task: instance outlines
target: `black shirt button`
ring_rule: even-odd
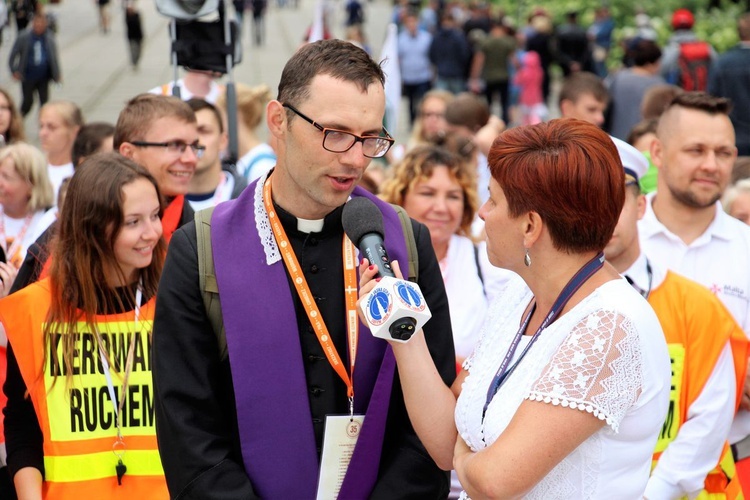
[[[318,397],[324,392],[325,392],[325,390],[319,387],[314,386],[310,388],[310,392],[313,396]]]
[[[317,273],[319,269],[317,265],[313,264],[312,266],[311,264],[310,271],[312,273]]]

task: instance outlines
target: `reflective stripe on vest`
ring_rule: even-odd
[[[668,343],[668,350],[670,358],[672,375],[668,411],[666,418],[656,444],[655,451],[657,453],[663,452],[667,447],[676,437],[683,422],[682,407],[682,398],[684,397],[682,388],[684,373],[685,349],[684,345],[673,343]]]
[[[676,437],[683,422],[682,400],[684,396],[682,389],[684,373],[685,346],[675,343],[668,343],[668,349],[672,370],[670,397],[667,417],[658,438],[652,463],[652,471],[656,466],[661,454]],[[734,500],[743,498],[740,485],[730,447],[725,443],[720,462],[707,476],[704,485],[704,490],[699,494],[698,499],[723,499]]]
[[[56,456],[44,456],[45,476],[46,481],[59,482],[87,481],[111,477],[115,477],[115,467],[117,463],[117,457],[110,451],[80,455]],[[127,478],[134,476],[159,476],[164,474],[158,450],[132,450],[127,450],[123,458],[127,466]]]

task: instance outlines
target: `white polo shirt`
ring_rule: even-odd
[[[710,289],[727,307],[748,336],[750,335],[750,227],[725,213],[718,201],[716,205],[716,216],[704,233],[688,246],[679,237],[667,229],[655,216],[652,206],[654,193],[647,196],[647,211],[638,225],[641,246],[643,251],[652,261],[698,282]]]
[[[647,198],[647,209],[643,219],[638,224],[640,242],[643,252],[648,255],[650,260],[661,266],[672,270],[704,285],[720,299],[743,329],[746,335],[750,336],[750,227],[725,213],[718,201],[716,205],[716,216],[704,233],[688,246],[679,237],[667,229],[655,216],[652,205],[655,193],[651,193]],[[742,410],[735,417],[729,437],[729,442],[734,443],[750,435],[750,413]]]

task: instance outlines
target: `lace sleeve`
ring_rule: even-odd
[[[637,331],[629,319],[613,311],[599,310],[580,321],[563,342],[532,388],[526,399],[546,402],[589,412],[606,422],[616,433],[621,421],[630,407],[637,401],[642,389],[642,355]]]

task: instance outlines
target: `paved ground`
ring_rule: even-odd
[[[134,72],[130,67],[127,49],[123,13],[118,9],[112,9],[112,30],[106,35],[99,32],[97,11],[93,0],[63,0],[60,4],[47,7],[59,19],[57,39],[62,61],[63,85],[51,88],[51,99],[68,99],[80,104],[87,121],[103,120],[114,123],[123,104],[134,95],[169,81],[174,73],[169,58],[168,19],[157,14],[153,0],[140,0],[139,4],[143,21],[144,34],[143,53],[139,70]],[[246,18],[243,62],[235,67],[235,81],[253,85],[266,82],[275,92],[283,65],[302,41],[303,34],[311,22],[315,5],[314,0],[300,0],[298,9],[287,8],[279,9],[272,0],[266,20],[267,45],[257,48],[249,44],[250,19]],[[366,5],[368,23],[364,29],[375,54],[379,56],[391,10],[390,0],[374,0]],[[7,62],[15,31],[9,27],[5,31],[0,49],[0,85],[8,89],[20,102],[20,85],[10,77]],[[334,35],[343,36],[343,0],[337,0],[334,20],[332,27]],[[27,116],[26,127],[30,141],[36,142],[36,108]],[[406,138],[407,130],[398,130],[398,137]]]

